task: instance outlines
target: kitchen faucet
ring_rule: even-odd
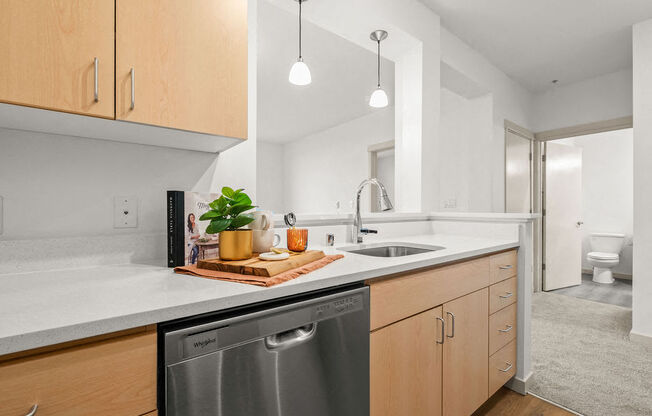
[[[363,242],[363,236],[361,235],[372,233],[376,234],[377,230],[362,228],[362,222],[360,212],[360,203],[361,193],[364,187],[368,184],[372,184],[376,186],[380,193],[378,197],[378,206],[381,211],[390,211],[393,207],[384,185],[375,178],[371,178],[369,179],[364,179],[358,187],[356,193],[355,214],[353,226],[353,242],[359,244]]]

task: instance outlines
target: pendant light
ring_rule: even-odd
[[[302,47],[302,4],[308,0],[296,0],[299,4],[299,44],[299,55],[297,61],[293,65],[290,70],[289,77],[289,82],[295,85],[303,86],[311,83],[311,76],[310,71],[307,65],[303,62],[301,45]]]
[[[373,92],[370,98],[369,103],[370,106],[376,108],[385,108],[388,104],[388,98],[386,93],[381,87],[381,65],[380,42],[386,39],[388,35],[387,31],[381,30],[376,30],[370,34],[370,39],[377,43],[377,88]]]

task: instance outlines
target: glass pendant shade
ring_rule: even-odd
[[[372,94],[369,101],[369,106],[376,108],[385,108],[388,104],[388,98],[386,92],[382,88],[378,87]]]
[[[289,77],[289,82],[295,85],[302,86],[307,85],[311,83],[311,74],[309,69],[307,65],[301,59],[294,63],[290,70]]]

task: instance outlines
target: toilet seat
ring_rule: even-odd
[[[619,260],[619,255],[615,253],[594,252],[590,252],[587,254],[587,258],[596,260],[611,261],[615,260]]]

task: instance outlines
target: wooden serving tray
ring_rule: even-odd
[[[325,252],[318,250],[308,250],[302,253],[291,253],[289,258],[284,260],[270,261],[258,259],[258,252],[250,259],[244,260],[230,261],[222,260],[218,258],[202,260],[198,260],[197,268],[218,271],[240,274],[270,277],[302,266],[325,257]]]

